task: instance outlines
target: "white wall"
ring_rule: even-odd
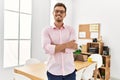
[[[33,14],[32,19],[32,57],[40,59],[42,61],[43,61],[47,58],[46,55],[43,50],[41,44],[41,33],[42,29],[50,24],[50,0],[33,0],[33,7],[32,11],[33,9],[32,14],[33,12],[32,16]]]
[[[120,79],[120,61],[119,63],[120,55],[119,51],[120,49],[119,45],[120,43],[120,36],[119,38],[120,30],[120,21],[119,23],[120,19],[120,1],[118,0],[74,0],[73,3],[73,26],[77,29],[79,24],[88,23],[100,23],[101,25],[101,33],[104,44],[109,46],[110,47],[111,59],[111,76],[116,78]],[[79,43],[80,44],[81,44],[80,40]]]
[[[0,66],[2,66],[2,55],[3,49],[2,51],[3,47],[2,48],[3,45],[3,40],[2,42],[3,38],[3,2],[4,1],[0,0]]]

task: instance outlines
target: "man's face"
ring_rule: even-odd
[[[56,6],[58,7],[55,7],[53,13],[55,21],[60,22],[62,22],[64,18],[66,15],[66,13],[64,7],[60,6]]]

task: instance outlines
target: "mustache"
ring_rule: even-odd
[[[60,15],[55,15],[58,16],[63,17]]]

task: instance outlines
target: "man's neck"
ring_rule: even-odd
[[[56,22],[54,23],[56,27],[60,29],[62,26],[63,28],[63,22]]]

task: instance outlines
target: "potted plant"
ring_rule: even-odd
[[[80,45],[78,49],[73,52],[74,56],[74,60],[77,60],[78,55],[80,55],[82,51],[81,48],[83,47]]]
[[[81,52],[82,46],[80,45],[78,49],[73,52],[75,54],[81,54],[82,50]]]

